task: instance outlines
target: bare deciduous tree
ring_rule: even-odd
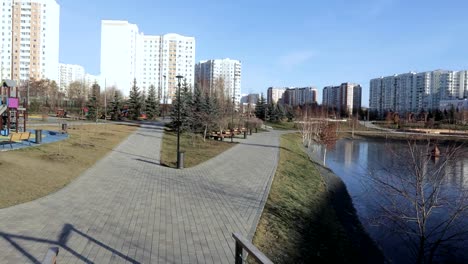
[[[310,108],[306,107],[303,111],[301,115],[301,120],[299,123],[299,130],[302,136],[302,139],[304,146],[309,147],[313,140],[314,141],[324,146],[324,152],[323,163],[326,164],[326,158],[327,150],[333,148],[337,140],[337,127],[336,123],[332,122],[328,122],[325,111],[319,108]]]
[[[387,229],[390,233],[399,235],[406,244],[412,255],[415,263],[431,263],[441,256],[443,249],[466,240],[468,236],[468,225],[462,221],[467,217],[468,207],[468,193],[466,188],[460,187],[455,190],[455,186],[449,184],[448,178],[450,175],[448,171],[454,162],[464,154],[461,145],[445,147],[440,160],[435,161],[431,152],[435,146],[428,140],[427,144],[419,144],[415,141],[408,141],[406,148],[400,148],[398,152],[390,151],[393,155],[389,155],[395,165],[370,173],[370,184],[379,194],[376,204],[377,212],[374,222],[380,226]]]

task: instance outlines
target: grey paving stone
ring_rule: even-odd
[[[233,263],[234,241],[231,234],[238,231],[251,239],[266,199],[279,157],[279,132],[269,132],[255,134],[247,139],[237,139],[239,144],[220,155],[194,168],[177,170],[159,166],[162,131],[160,125],[144,125],[105,157],[60,191],[32,202],[0,210],[0,263],[19,263],[40,261],[50,246],[60,246],[59,263]]]

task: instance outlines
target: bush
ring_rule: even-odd
[[[261,119],[257,118],[251,118],[249,119],[244,121],[244,124],[245,128],[249,129],[260,128],[263,126],[263,121]]]

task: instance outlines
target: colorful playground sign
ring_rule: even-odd
[[[11,108],[15,109],[19,107],[19,98],[8,98],[8,107]]]

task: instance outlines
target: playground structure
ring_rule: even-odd
[[[8,136],[12,132],[26,132],[26,122],[27,118],[26,101],[24,101],[22,107],[20,104],[21,100],[19,91],[15,81],[9,80],[4,80],[0,88],[0,134],[4,136]]]

